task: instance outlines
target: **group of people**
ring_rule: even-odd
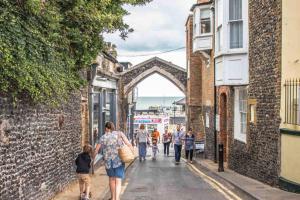
[[[94,150],[91,145],[84,145],[83,152],[78,155],[75,161],[77,167],[76,171],[78,175],[79,182],[80,196],[80,200],[89,200],[90,194],[91,180],[89,174],[91,168],[95,157],[101,148],[103,151],[103,157],[107,174],[109,178],[109,184],[111,195],[111,200],[120,200],[121,188],[121,182],[125,174],[125,164],[119,156],[118,151],[123,145],[127,145],[134,154],[134,149],[124,133],[115,130],[115,125],[111,122],[107,122],[105,125],[105,134],[101,137]],[[185,144],[186,157],[189,162],[192,162],[195,137],[190,128],[186,135],[178,124],[176,131],[172,134],[166,129],[162,137],[162,142],[164,145],[164,155],[169,156],[169,151],[170,145],[174,145],[175,153],[175,163],[179,164],[181,155],[182,145]],[[152,147],[153,159],[155,159],[159,150],[158,145],[161,141],[160,133],[156,129],[152,132],[151,137],[145,129],[145,125],[141,125],[136,137],[136,142],[139,149],[139,158],[141,162],[146,160],[147,149],[148,145]]]
[[[184,143],[185,147],[186,158],[189,162],[193,162],[194,145],[195,141],[195,136],[190,128],[186,135],[178,124],[176,130],[173,134],[167,131],[166,129],[162,137],[162,142],[164,146],[164,155],[169,157],[169,150],[171,145],[174,145],[175,155],[175,164],[179,164],[180,162],[182,147]],[[145,129],[145,125],[143,123],[137,132],[136,137],[136,144],[138,145],[139,153],[139,158],[140,162],[145,161],[147,152],[147,147],[152,146],[152,159],[155,160],[158,152],[159,151],[158,147],[158,143],[160,143],[160,133],[155,128],[151,135],[151,137]]]

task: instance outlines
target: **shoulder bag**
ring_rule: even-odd
[[[133,152],[131,150],[126,144],[123,139],[120,132],[118,134],[119,141],[120,139],[120,144],[121,144],[118,150],[118,154],[121,160],[125,163],[129,163],[133,161],[135,157]]]

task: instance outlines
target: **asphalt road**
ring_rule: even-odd
[[[124,200],[223,200],[228,198],[221,192],[204,178],[199,177],[196,173],[192,171],[183,160],[179,165],[175,165],[174,161],[174,157],[165,157],[161,151],[156,161],[151,160],[149,156],[146,161],[141,163],[137,159],[132,165],[127,172],[126,178],[123,183],[123,193],[121,199]],[[170,155],[174,155],[173,150]]]

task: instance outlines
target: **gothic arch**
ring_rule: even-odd
[[[184,94],[186,93],[187,77],[187,73],[185,69],[157,57],[148,60],[142,63],[137,65],[126,71],[121,74],[121,77],[124,89],[124,94],[125,96],[136,86],[142,81],[153,74],[157,73],[167,79],[180,89]]]
[[[153,74],[157,73],[172,82],[176,86],[186,95],[187,79],[187,73],[185,69],[178,66],[170,62],[164,60],[157,57],[154,57],[139,64],[127,70],[120,74],[120,78],[118,86],[119,88],[118,98],[119,106],[119,113],[118,111],[119,119],[119,129],[125,131],[127,126],[128,108],[127,100],[129,92],[135,87],[142,81]]]

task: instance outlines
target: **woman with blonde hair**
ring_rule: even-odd
[[[142,124],[141,123],[140,128],[137,133],[136,140],[137,145],[138,143],[139,153],[139,158],[140,162],[144,161],[146,160],[147,148],[147,143],[149,139],[149,136],[146,130],[145,131],[145,126],[146,125]]]
[[[121,182],[123,178],[124,180],[125,170],[125,163],[123,163],[118,154],[118,150],[122,145],[122,144],[126,145],[130,148],[132,152],[134,151],[132,146],[125,135],[121,132],[119,131],[115,131],[115,127],[113,123],[111,122],[106,122],[105,127],[105,134],[101,137],[99,142],[96,147],[95,152],[95,156],[99,151],[102,146],[105,165],[106,170],[108,177],[109,175],[109,183],[111,194],[111,200],[120,200],[121,188]]]

